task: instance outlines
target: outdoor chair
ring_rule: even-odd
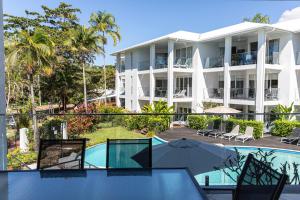
[[[174,94],[174,98],[181,98],[186,96],[186,89],[182,89],[184,90],[181,90]]]
[[[208,134],[209,137],[213,137],[216,138],[223,135],[226,131],[225,132],[226,128],[226,123],[224,126],[221,120],[221,122],[217,124],[216,123],[214,124],[215,126],[213,131],[209,133]]]
[[[284,137],[281,138],[281,143],[284,143],[291,144],[297,141],[298,140],[297,146],[298,145],[300,137],[300,128],[295,128],[291,131],[293,132],[288,136]]]
[[[184,65],[186,68],[191,68],[192,66],[192,58],[187,58]]]
[[[152,168],[152,138],[146,139],[107,139],[106,160],[106,169],[118,169],[135,168],[139,168],[148,169]]]
[[[237,125],[230,131],[232,132],[223,134],[223,138],[226,139],[230,140],[229,141],[233,138],[239,135],[240,134],[239,131],[240,127],[241,126]]]
[[[183,59],[179,58],[176,60],[176,64],[175,62],[174,67],[180,67],[182,64],[182,60]]]
[[[222,191],[222,193],[218,199],[224,199],[224,191],[229,190],[227,191],[232,191],[232,195],[229,194],[225,197],[230,198],[231,195],[233,200],[278,200],[286,183],[288,176],[284,174],[279,173],[273,169],[267,164],[258,160],[251,154],[249,154],[246,160],[241,173],[237,181],[237,186],[234,188],[230,187],[226,188],[213,188],[215,187],[202,188],[207,191]]]
[[[250,139],[251,139],[255,140],[254,139],[253,133],[254,129],[253,127],[247,126],[244,134],[236,136],[235,139],[235,141],[240,141],[244,143],[246,141]]]
[[[207,129],[205,129],[197,130],[197,134],[200,135],[205,136],[209,134],[209,133],[214,131],[213,127],[214,129],[214,123],[215,122],[211,121],[208,123],[208,125]]]
[[[86,144],[86,139],[53,140],[45,140],[41,139],[40,144],[37,165],[37,169],[41,170],[66,169],[84,169],[84,159]]]

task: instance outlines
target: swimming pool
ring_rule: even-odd
[[[259,147],[263,152],[269,152],[273,150],[274,154],[270,157],[275,157],[275,158],[272,162],[273,166],[272,167],[280,172],[279,168],[283,166],[281,165],[286,162],[290,164],[291,166],[290,170],[288,170],[288,173],[291,177],[294,174],[292,166],[293,163],[300,164],[300,152],[298,151],[279,149],[278,149]],[[216,170],[209,172],[205,173],[195,176],[196,179],[200,185],[205,185],[205,176],[209,176],[209,184],[212,185],[235,185],[236,183],[230,178],[225,174],[223,170]],[[258,147],[235,147],[242,155],[247,155],[250,153],[256,152],[258,151]],[[236,179],[236,174],[228,170],[227,171],[232,177]],[[231,147],[227,146],[226,148],[228,148],[234,150],[234,147]],[[298,170],[300,174],[300,170],[298,169]]]
[[[300,163],[300,152],[296,151],[279,149],[263,148],[262,146],[261,150],[265,152],[270,152],[272,149],[274,152],[273,156],[277,157],[273,161],[273,168],[279,169],[283,163],[288,162],[291,166],[293,162],[294,163]],[[89,163],[99,167],[105,167],[106,161],[106,144],[102,143],[87,149],[85,156],[85,160]],[[217,170],[205,173],[194,176],[200,185],[205,185],[205,176],[209,176],[210,185],[235,185],[235,182],[228,177],[222,170]],[[250,153],[259,151],[257,147],[236,147],[241,154],[246,155]],[[161,144],[167,142],[159,138],[155,137],[152,140],[152,144],[155,145]],[[292,167],[288,173],[292,175],[294,173]],[[225,148],[234,149],[234,147],[228,146]],[[229,172],[233,177],[237,177],[233,173]]]
[[[86,162],[98,167],[105,167],[106,165],[106,143],[102,143],[100,144],[99,144],[87,149],[85,155],[85,160]],[[153,137],[152,140],[152,145],[156,145],[160,144],[165,143],[165,141],[159,138],[155,137]]]

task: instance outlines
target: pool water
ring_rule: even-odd
[[[274,152],[271,157],[275,157],[275,158],[272,162],[272,168],[276,169],[279,173],[282,166],[285,162],[286,162],[290,164],[290,170],[289,168],[288,173],[292,178],[294,174],[292,165],[293,163],[300,164],[300,152],[289,150],[278,149],[266,148],[260,148],[263,152],[269,152],[273,150]],[[205,176],[209,176],[209,184],[212,185],[236,185],[235,181],[230,178],[225,174],[223,170],[216,170],[209,172],[205,173],[195,176],[196,179],[200,185],[205,185]],[[254,147],[236,147],[239,152],[243,155],[247,155],[250,153],[257,152],[258,148]],[[228,170],[225,172],[228,172],[236,181],[236,174]],[[233,150],[234,150],[234,147],[225,147]],[[300,169],[298,166],[298,170],[300,174]]]
[[[105,167],[106,165],[106,143],[101,143],[103,144],[99,144],[87,149],[85,155],[85,162],[86,160],[88,164],[89,163],[95,166],[101,167]],[[165,143],[164,141],[159,139],[155,137],[153,138],[152,139],[152,145],[156,145],[160,144]]]
[[[292,163],[300,164],[300,152],[296,151],[287,150],[279,149],[264,148],[260,148],[262,151],[267,152],[274,151],[272,157],[276,158],[272,161],[274,169],[279,169],[283,163],[287,162],[292,166],[288,172],[289,175],[293,176],[294,172],[293,173]],[[200,185],[205,185],[205,176],[209,176],[209,181],[210,185],[233,185],[237,184],[230,178],[225,174],[223,170],[217,170],[205,173],[194,176]],[[100,144],[87,149],[85,155],[85,160],[89,163],[99,167],[105,167],[106,163],[106,143]],[[258,148],[254,147],[236,147],[241,154],[246,155],[250,153],[257,152]],[[151,144],[156,145],[165,143],[166,142],[158,138],[154,137]],[[231,175],[232,177],[236,179],[236,175],[233,173],[227,170]],[[225,147],[233,150],[234,150],[234,147]],[[299,167],[299,174],[300,172],[300,165]]]

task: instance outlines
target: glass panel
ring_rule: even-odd
[[[107,151],[108,151],[107,155],[108,155],[106,164],[107,168],[151,168],[152,166],[152,140],[151,138],[149,139],[120,139],[112,140],[108,139],[107,142]]]
[[[187,58],[192,58],[192,47],[188,47],[187,50]]]

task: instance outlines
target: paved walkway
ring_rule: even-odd
[[[289,144],[280,143],[280,137],[277,137],[269,135],[265,135],[264,138],[259,139],[255,140],[246,141],[245,143],[233,141],[235,140],[233,139],[230,141],[219,138],[216,138],[216,139],[212,137],[202,136],[196,134],[196,130],[188,128],[173,128],[161,133],[156,135],[159,137],[163,139],[168,141],[183,138],[187,138],[196,140],[203,141],[210,143],[221,144],[225,145],[244,146],[256,146],[265,147],[278,148],[296,150],[300,151],[300,146]]]

